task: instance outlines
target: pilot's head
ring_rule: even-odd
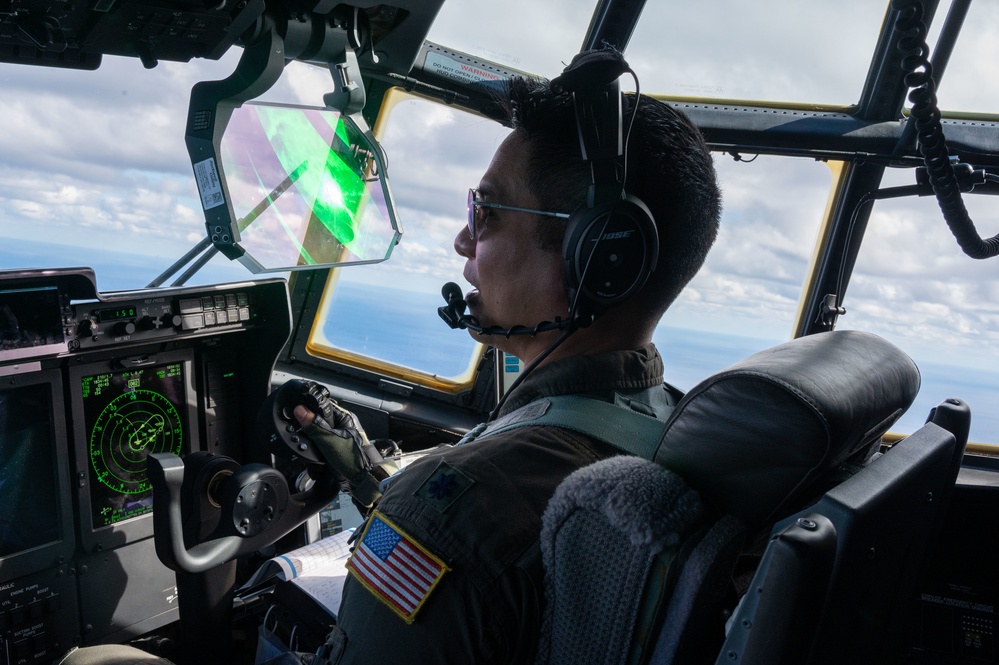
[[[474,229],[464,228],[455,239],[455,250],[467,259],[463,275],[475,289],[467,296],[470,311],[485,326],[529,326],[567,316],[571,306],[562,253],[567,226],[565,215],[585,206],[587,190],[593,181],[589,164],[582,159],[571,96],[545,81],[515,79],[509,84],[503,104],[513,131],[500,145],[478,186],[477,201],[506,207],[475,206]],[[666,104],[642,96],[628,142],[626,192],[641,199],[650,212],[659,236],[656,268],[640,288],[602,312],[593,325],[574,334],[552,357],[635,347],[650,341],[658,320],[703,263],[716,235],[720,213],[720,196],[711,156],[697,128],[683,115]],[[534,336],[492,337],[488,342],[528,362],[550,345],[558,332]],[[630,118],[634,95],[625,96],[623,118]]]

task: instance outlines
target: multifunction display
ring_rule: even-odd
[[[33,385],[0,389],[0,559],[58,539],[60,535],[56,468],[53,436],[52,389],[46,382]]]
[[[88,448],[92,521],[96,529],[149,513],[152,509],[152,488],[147,476],[147,457],[154,453],[182,454],[187,436],[183,416],[186,399],[185,362],[176,362],[83,377],[81,386]]]

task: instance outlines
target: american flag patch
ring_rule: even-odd
[[[415,616],[448,568],[442,560],[432,554],[375,510],[370,518],[359,543],[346,565],[360,583],[408,623],[412,623]]]

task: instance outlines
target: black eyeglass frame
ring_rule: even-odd
[[[476,235],[475,230],[476,225],[475,218],[475,207],[499,209],[527,213],[549,217],[553,217],[563,219],[567,219],[572,215],[569,213],[563,213],[537,210],[495,203],[485,202],[477,199],[478,190],[474,188],[469,189],[467,204],[467,226],[472,240],[475,240]]]

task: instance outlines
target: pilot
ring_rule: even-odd
[[[513,131],[503,140],[470,199],[468,222],[453,240],[456,252],[465,258],[464,276],[473,288],[466,296],[469,323],[493,333],[487,341],[533,368],[499,406],[497,418],[507,418],[545,397],[578,393],[608,401],[631,398],[669,404],[663,361],[650,339],[660,318],[703,263],[717,233],[721,204],[712,158],[698,130],[681,112],[651,98],[626,95],[622,117],[629,122],[624,190],[645,202],[659,238],[654,271],[645,267],[641,286],[605,311],[577,307],[576,288],[567,289],[562,248],[573,210],[584,209],[594,176],[581,154],[572,97],[558,82],[518,79],[507,84],[502,103]],[[328,462],[354,484],[354,501],[371,508],[352,555],[337,622],[317,661],[338,665],[381,663],[525,663],[534,660],[545,603],[540,538],[543,511],[559,483],[572,472],[620,452],[595,437],[561,428],[529,426],[439,449],[379,485],[366,475],[357,453],[367,441],[354,415],[336,406],[321,417],[300,406],[294,411],[306,435],[321,447]],[[109,652],[78,650],[65,664],[119,663]],[[570,327],[540,325],[570,318],[584,312]],[[519,325],[535,334],[506,334]],[[602,229],[592,241],[604,243]]]
[[[543,513],[558,484],[571,472],[619,452],[597,439],[565,429],[529,426],[451,447],[413,463],[392,479],[366,522],[350,564],[337,624],[325,648],[329,663],[522,663],[534,660],[545,601],[539,538]],[[626,191],[644,201],[655,221],[659,247],[656,267],[640,290],[567,336],[556,330],[529,335],[492,335],[488,342],[535,368],[501,405],[500,419],[545,396],[581,393],[613,402],[616,395],[664,393],[664,363],[650,339],[662,315],[701,266],[717,232],[721,203],[711,156],[699,132],[685,116],[665,103],[641,96],[628,141]],[[581,155],[571,96],[554,83],[519,79],[510,83],[504,105],[513,130],[500,145],[470,199],[468,224],[455,236],[454,250],[465,259],[464,278],[474,287],[465,297],[470,314],[481,328],[509,329],[562,318],[574,307],[565,285],[562,246],[568,224],[563,214],[582,207],[593,178]],[[332,446],[354,420],[338,418],[334,427],[301,406],[295,411],[308,437]],[[628,94],[623,117],[628,119],[637,99]],[[364,503],[376,497],[367,490]]]

